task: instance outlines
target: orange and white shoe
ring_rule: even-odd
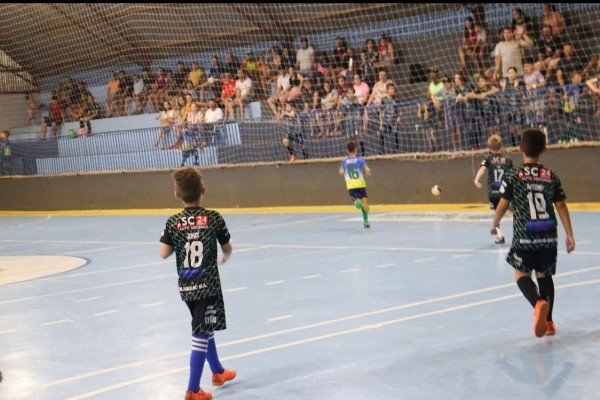
[[[296,155],[294,154],[293,153],[290,157],[290,163],[294,163],[296,159]]]
[[[204,391],[200,389],[195,394],[194,392],[190,390],[186,391],[185,397],[184,400],[209,400],[213,398],[212,392]]]
[[[547,318],[549,310],[549,303],[545,300],[541,299],[536,302],[534,313],[534,332],[536,337],[543,337],[548,329],[548,325]]]
[[[555,325],[553,321],[547,321],[548,327],[545,333],[546,336],[552,336],[556,334],[556,329]]]
[[[214,373],[212,377],[212,385],[215,386],[222,386],[225,382],[233,380],[236,376],[236,372],[237,371],[224,369],[222,373]]]

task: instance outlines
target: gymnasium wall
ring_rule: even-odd
[[[180,208],[180,203],[173,198],[172,171],[151,171],[135,173],[115,173],[46,177],[8,177],[0,179],[0,210],[40,211],[102,209],[149,209]],[[216,208],[294,206],[343,205],[350,204],[343,179],[338,175],[339,161],[331,162],[270,166],[224,168],[204,168],[206,192],[204,206]],[[472,182],[483,155],[478,154],[454,159],[426,160],[392,159],[368,161],[373,173],[368,179],[368,193],[372,204],[465,203],[487,203],[486,191],[475,188]],[[543,155],[542,163],[558,172],[570,202],[600,202],[600,148],[583,147],[578,148],[549,150]],[[435,184],[441,185],[443,192],[440,197],[431,196],[430,189]],[[515,164],[521,165],[521,155],[512,153]]]

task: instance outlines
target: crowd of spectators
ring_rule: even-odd
[[[83,82],[74,82],[69,77],[54,87],[42,125],[42,137],[46,136],[47,126],[55,136],[60,125],[68,121],[76,121],[91,134],[90,120],[158,112],[162,128],[157,141],[157,147],[166,148],[165,135],[172,128],[179,144],[189,124],[207,124],[211,110],[220,109],[219,119],[212,116],[211,123],[245,118],[246,104],[265,99],[274,117],[289,124],[290,106],[296,117],[298,131],[307,137],[322,138],[353,134],[361,138],[373,131],[381,136],[381,152],[385,151],[384,138],[390,135],[397,151],[397,130],[404,113],[414,113],[431,152],[440,149],[436,135],[445,132],[450,136],[453,149],[478,149],[480,136],[497,133],[501,123],[508,124],[513,145],[520,127],[529,125],[544,126],[548,119],[567,114],[570,126],[577,126],[580,117],[576,111],[581,97],[588,94],[598,103],[599,83],[594,74],[599,68],[598,58],[576,52],[576,44],[570,40],[564,16],[551,4],[542,4],[543,18],[536,22],[517,7],[507,17],[506,26],[498,31],[498,43],[492,46],[490,33],[479,15],[467,16],[458,53],[459,70],[446,78],[435,68],[430,69],[428,85],[421,102],[402,105],[402,94],[387,73],[400,60],[392,38],[383,33],[378,41],[368,37],[360,48],[349,47],[344,37],[335,38],[331,51],[317,51],[305,37],[300,40],[298,49],[283,43],[257,56],[250,50],[241,61],[229,53],[223,62],[214,55],[206,72],[195,60],[189,66],[179,61],[174,70],[158,66],[155,71],[145,69],[131,76],[122,71],[109,73],[104,108],[98,104]],[[37,105],[28,97],[29,120],[34,122]],[[208,137],[204,134],[199,144],[205,144]]]

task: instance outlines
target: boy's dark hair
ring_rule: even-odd
[[[532,64],[532,66],[535,62],[533,57],[526,57],[524,60],[524,65],[527,64]]]
[[[189,167],[187,168],[180,169],[172,174],[175,183],[176,191],[184,203],[191,203],[200,199],[203,187],[203,179],[202,174],[199,169]]]
[[[390,84],[389,82],[386,86],[386,89],[390,88],[391,87],[392,87],[396,88],[395,84],[390,82]]]
[[[511,66],[506,70],[508,71],[512,69],[516,73],[518,72],[516,67],[512,66]]]
[[[354,153],[357,149],[357,145],[353,142],[349,142],[347,145],[347,151],[350,153]]]
[[[546,136],[542,130],[535,128],[531,128],[523,131],[521,135],[521,148],[524,154],[529,157],[538,158],[545,149],[546,145]]]

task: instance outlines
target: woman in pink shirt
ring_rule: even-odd
[[[368,99],[370,94],[370,90],[369,86],[366,82],[362,81],[360,74],[355,74],[353,78],[353,82],[354,82],[353,86],[357,100],[360,106],[365,105]]]

